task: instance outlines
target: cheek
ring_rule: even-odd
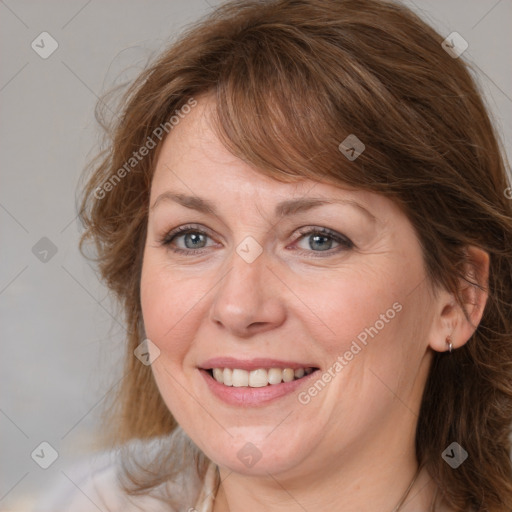
[[[349,350],[353,341],[357,340],[362,347],[376,336],[384,338],[401,314],[402,304],[400,298],[402,285],[383,273],[379,274],[366,272],[334,276],[316,282],[324,286],[315,286],[312,291],[309,285],[307,295],[305,286],[301,296],[308,298],[304,302],[309,307],[305,311],[309,329],[312,336],[322,347],[332,360]]]
[[[141,278],[141,305],[146,337],[154,343],[159,349],[160,353],[151,366],[155,381],[162,397],[168,408],[179,423],[194,415],[194,410],[183,391],[186,386],[186,377],[183,373],[183,362],[189,352],[191,343],[194,317],[197,313],[193,306],[198,300],[198,293],[190,279],[180,281],[176,272],[171,271],[163,264],[148,257],[144,262]]]
[[[162,360],[170,364],[182,361],[194,340],[194,333],[206,312],[201,308],[205,298],[212,286],[202,272],[201,277],[192,277],[171,268],[157,257],[153,257],[149,254],[143,265],[141,279],[141,305],[146,335],[150,340],[158,346],[161,352]]]
[[[337,361],[335,372],[342,379],[336,379],[335,387],[343,405],[341,409],[357,417],[352,399],[346,397],[365,397],[363,402],[382,412],[394,395],[407,396],[417,376],[418,367],[423,357],[425,333],[428,331],[430,306],[425,288],[420,286],[412,292],[405,279],[388,286],[359,288],[356,293],[350,294],[338,301],[338,315],[333,311],[331,315],[331,329],[339,335],[330,339],[334,341],[327,346],[330,368]],[[361,409],[358,414],[364,416],[365,412]]]
[[[180,328],[180,321],[186,314],[188,307],[189,290],[187,290],[187,283],[180,283],[171,279],[171,273],[156,264],[155,265],[149,256],[144,262],[141,278],[141,305],[146,336],[163,351],[166,339],[172,338],[179,340],[174,331]]]

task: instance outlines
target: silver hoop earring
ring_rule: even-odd
[[[449,353],[452,353],[453,347],[452,340],[451,342],[451,337],[450,335],[446,338],[446,342],[448,346],[448,349]]]

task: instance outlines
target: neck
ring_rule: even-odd
[[[400,506],[398,512],[430,512],[436,487],[425,469],[419,469],[415,462],[411,461],[400,467],[381,467],[369,465],[363,474],[353,472],[351,477],[348,472],[333,472],[325,471],[320,475],[312,475],[305,481],[291,481],[277,476],[258,477],[236,474],[227,469],[220,468],[221,483],[214,504],[213,512],[243,512],[249,510],[256,512],[270,511],[275,512],[313,512],[329,510],[340,510],[341,503],[343,512],[394,512],[407,491],[407,495]],[[414,483],[410,485],[416,475]]]

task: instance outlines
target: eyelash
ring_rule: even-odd
[[[315,257],[325,257],[334,255],[344,250],[348,250],[354,248],[353,241],[326,228],[317,228],[313,229],[309,228],[302,228],[298,231],[302,236],[297,238],[295,241],[300,240],[303,236],[317,234],[329,237],[342,246],[333,250],[325,251],[313,251],[313,253],[318,252],[325,252],[327,256],[312,256]],[[193,225],[185,225],[177,228],[166,234],[163,238],[159,240],[160,245],[164,246],[168,246],[179,236],[191,233],[198,233],[209,237],[208,233],[199,229]],[[203,253],[206,248],[198,249],[189,249],[171,248],[172,251],[179,254],[185,254],[189,256],[196,255]],[[299,250],[299,254],[306,256],[311,254],[312,251]]]

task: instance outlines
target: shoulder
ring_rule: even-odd
[[[150,440],[135,440],[115,450],[101,452],[90,455],[63,469],[60,473],[59,479],[51,489],[39,498],[36,507],[30,512],[98,512],[135,512],[151,510],[153,512],[173,512],[174,508],[169,503],[169,492],[172,497],[172,502],[180,506],[190,506],[191,499],[200,492],[202,481],[193,471],[193,465],[189,464],[179,477],[185,478],[192,487],[188,486],[191,494],[184,495],[184,488],[171,481],[166,482],[144,494],[128,495],[122,485],[124,473],[121,462],[122,456],[128,461],[146,469],[151,469],[151,465],[161,451],[172,447],[177,442],[176,433],[166,438],[161,438]]]
[[[132,497],[126,494],[121,485],[119,479],[120,468],[116,452],[112,451],[92,455],[62,470],[60,477],[52,488],[38,500],[38,503],[32,512],[96,512],[100,510],[104,512],[128,512],[146,510],[158,512],[169,511],[162,501],[148,495]]]

